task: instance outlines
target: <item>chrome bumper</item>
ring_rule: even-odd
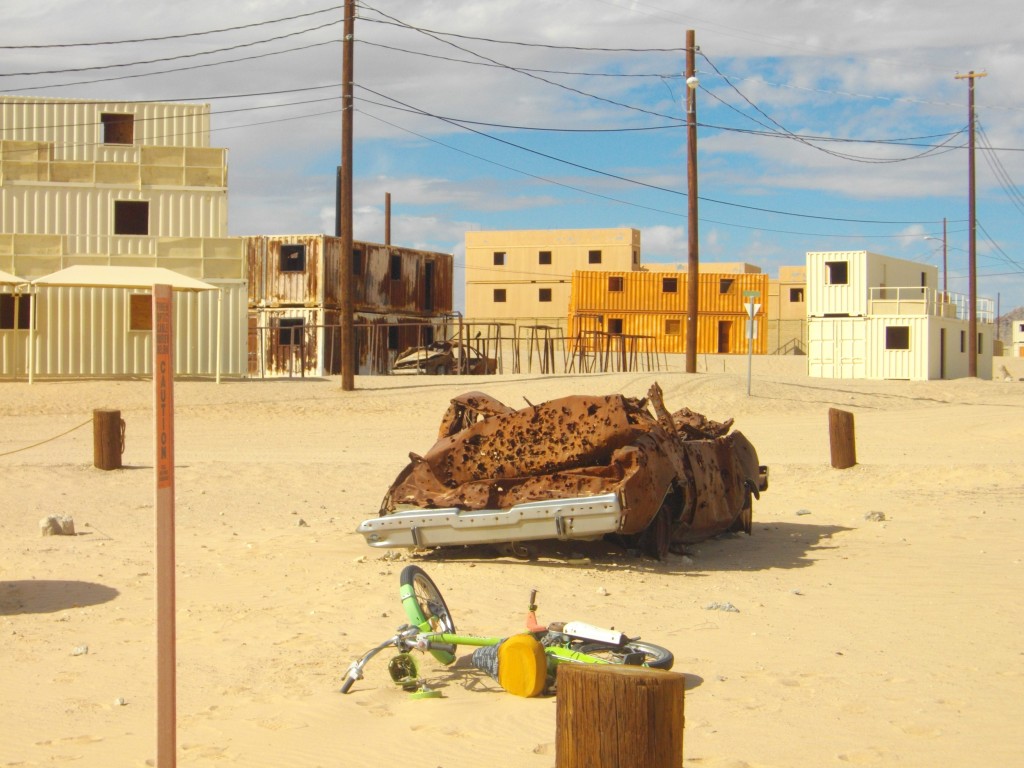
[[[430,509],[414,508],[366,520],[357,529],[370,546],[383,548],[424,547],[495,543],[544,539],[582,539],[598,537],[618,530],[622,509],[617,493],[596,496],[529,502],[501,510],[461,510],[454,508]]]

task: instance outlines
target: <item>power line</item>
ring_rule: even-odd
[[[32,50],[106,46],[176,40],[242,30],[261,26],[270,25],[344,9],[344,5],[338,5],[323,9],[296,15],[231,27],[170,35],[163,36],[109,41],[103,41],[68,43],[12,45],[0,45],[0,50]]]

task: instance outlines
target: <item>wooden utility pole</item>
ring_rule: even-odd
[[[699,287],[698,230],[696,90],[698,84],[695,72],[695,30],[686,30],[686,77],[687,129],[688,211],[688,261],[685,369],[687,373],[696,373]]]
[[[341,372],[342,390],[350,391],[354,390],[355,349],[353,284],[352,263],[353,259],[352,202],[353,116],[354,39],[355,0],[346,0],[344,26],[342,92],[342,170],[340,188],[338,219],[341,231],[340,286]]]
[[[391,245],[391,196],[390,192],[385,192],[385,208],[384,231],[384,243],[387,247]]]
[[[972,71],[965,75],[956,75],[955,79],[967,79],[969,83],[968,101],[969,123],[969,153],[968,164],[969,186],[969,233],[968,298],[968,376],[977,378],[977,297],[976,274],[976,216],[975,193],[975,131],[974,98],[975,78],[987,76],[986,72],[978,73]]]

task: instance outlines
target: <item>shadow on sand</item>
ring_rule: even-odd
[[[119,593],[116,589],[100,584],[88,582],[60,580],[23,580],[19,581],[0,581],[0,615],[37,614],[50,613],[104,603],[114,599]]]

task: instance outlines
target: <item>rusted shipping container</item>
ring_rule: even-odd
[[[379,313],[397,312],[423,318],[451,313],[453,297],[453,255],[356,241],[353,245],[353,303],[356,312]],[[340,307],[341,277],[341,239],[322,235],[251,236],[245,240],[250,279],[250,303],[254,306],[320,306],[334,308]]]
[[[579,272],[574,272],[569,311],[570,336],[575,337],[593,331],[652,339],[656,351],[666,353],[684,353],[686,344],[687,274],[677,272]],[[768,274],[734,273],[725,274],[703,273],[699,275],[697,346],[698,353],[748,353],[746,302],[752,301],[745,293],[758,292],[752,303],[760,304],[754,319],[756,338],[752,340],[754,354],[765,354],[767,349],[766,325],[768,292]]]

